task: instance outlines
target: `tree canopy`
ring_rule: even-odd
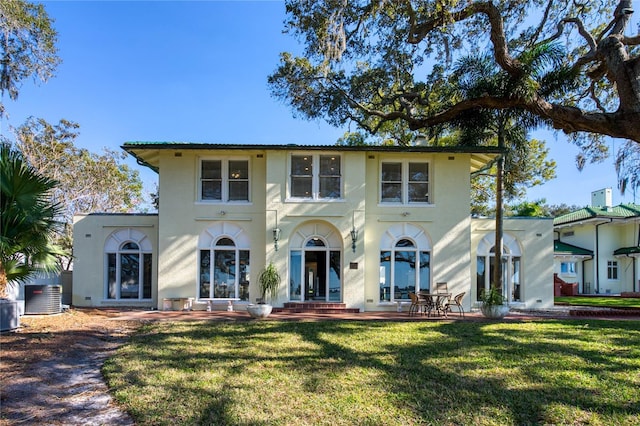
[[[0,95],[8,94],[10,99],[16,99],[19,93],[20,85],[27,78],[32,77],[36,80],[45,81],[52,77],[57,66],[60,62],[56,48],[57,34],[52,25],[52,21],[46,12],[43,4],[35,4],[20,0],[0,1]],[[0,118],[4,113],[4,106],[0,101]]]
[[[489,1],[443,0],[413,1],[344,1],[340,0],[306,1],[286,1],[286,30],[301,40],[306,48],[302,57],[283,52],[279,67],[268,79],[273,95],[291,105],[295,114],[310,119],[321,118],[338,127],[352,122],[373,135],[399,127],[431,136],[449,130],[449,126],[472,110],[512,110],[537,117],[539,123],[565,132],[584,151],[578,165],[584,165],[583,158],[599,159],[606,154],[605,136],[627,139],[636,145],[640,144],[640,62],[638,58],[640,35],[630,34],[629,21],[633,11],[631,0],[578,2],[570,0]],[[471,52],[487,52],[503,85],[501,91],[452,91],[466,77],[455,72],[459,62]],[[555,53],[531,60],[540,49]]]
[[[126,153],[105,149],[101,155],[76,146],[75,141],[78,135],[79,125],[67,120],[62,120],[57,124],[53,125],[42,119],[31,118],[16,130],[16,145],[29,165],[42,174],[56,180],[58,184],[50,193],[53,201],[62,205],[60,221],[67,225],[62,237],[64,247],[71,249],[71,227],[73,216],[80,213],[101,212],[130,212],[140,205],[143,199],[141,182],[138,171],[130,169],[124,162]]]

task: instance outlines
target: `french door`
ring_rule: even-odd
[[[312,248],[307,247],[303,250],[292,250],[290,256],[290,301],[315,301],[338,302],[342,301],[341,286],[341,264],[340,251],[329,250],[325,247],[316,245]]]

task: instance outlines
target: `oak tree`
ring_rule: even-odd
[[[42,4],[31,3],[21,0],[11,0],[9,1],[0,1],[0,95],[8,94],[9,98],[15,100],[18,96],[21,83],[26,79],[32,77],[36,81],[47,81],[53,74],[61,59],[57,55],[57,33],[52,25],[52,21]],[[0,101],[0,117],[4,116],[5,110],[4,105]]]
[[[623,138],[640,145],[640,82],[639,35],[628,27],[633,10],[631,0],[576,2],[572,0],[486,1],[449,0],[295,1],[286,1],[286,30],[301,40],[305,48],[302,56],[283,53],[278,67],[268,80],[273,94],[291,105],[296,115],[311,119],[322,118],[337,126],[353,123],[374,134],[392,123],[400,123],[410,130],[433,136],[470,111],[481,109],[520,111],[538,117],[541,124],[563,131],[584,151],[578,162],[581,167],[586,159],[599,159],[607,153],[603,137]],[[507,84],[507,90],[497,93],[479,92],[469,96],[452,95],[450,88],[458,84],[455,63],[467,52],[488,52]],[[540,48],[557,50],[562,60],[535,65],[540,72],[532,72],[531,64],[521,59]],[[631,173],[635,171],[637,183],[637,163],[631,163]]]

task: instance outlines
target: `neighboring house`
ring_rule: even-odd
[[[366,147],[267,145],[238,145],[131,142],[122,147],[142,164],[159,173],[159,211],[157,215],[87,215],[74,218],[74,306],[144,306],[162,309],[167,298],[192,298],[200,309],[210,302],[223,304],[231,302],[239,309],[258,298],[256,276],[271,261],[284,279],[274,306],[281,306],[286,302],[319,301],[342,302],[348,307],[368,311],[396,310],[398,302],[409,302],[409,292],[430,289],[438,282],[447,282],[450,293],[466,292],[463,302],[466,311],[476,305],[481,290],[489,287],[495,226],[493,220],[470,218],[470,174],[487,166],[500,153],[494,148],[438,147]],[[505,221],[504,263],[505,294],[512,304],[532,309],[553,306],[552,220],[538,219],[525,220],[511,219]]]
[[[565,282],[578,283],[578,292],[584,294],[618,294],[622,292],[640,291],[639,273],[640,269],[640,205],[630,204],[612,205],[611,188],[592,192],[592,206],[581,209],[558,217],[554,219],[554,273]]]

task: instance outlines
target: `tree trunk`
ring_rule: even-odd
[[[501,155],[497,162],[496,187],[495,241],[494,250],[494,267],[493,276],[491,280],[491,288],[502,289],[503,284],[502,279],[503,275],[502,270],[503,236],[503,201],[504,183],[503,179],[504,175],[504,157]],[[504,150],[505,144],[503,127],[501,124],[498,133],[498,147]]]
[[[0,298],[6,298],[8,295],[7,291],[8,287],[8,282],[5,270],[2,264],[2,262],[0,262]]]

